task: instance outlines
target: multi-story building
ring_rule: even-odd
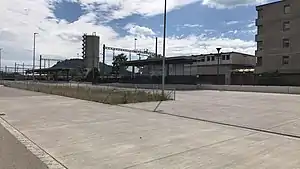
[[[258,6],[256,8],[258,14],[256,19],[257,33],[255,39],[257,43],[257,47],[256,54],[257,60],[256,73],[263,73],[267,72],[271,73],[273,72],[284,73],[300,73],[300,10],[300,0],[283,0],[275,2]]]

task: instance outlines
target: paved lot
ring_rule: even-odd
[[[300,167],[300,140],[294,138],[260,132],[222,125],[155,113],[138,109],[107,105],[57,96],[48,95],[0,87],[0,111],[6,114],[3,118],[17,128],[45,150],[71,169],[126,168],[147,168],[151,169],[170,168],[218,169],[231,168],[250,169],[254,168],[287,169],[294,169]],[[300,101],[300,96],[227,92],[197,91],[191,92],[178,92],[176,101],[164,102],[159,109],[165,112],[180,114],[193,117],[199,117],[258,127],[273,128],[279,131],[295,134],[299,133],[298,129],[299,107],[296,103]],[[143,103],[134,105],[126,105],[150,110],[154,109],[154,103]]]
[[[169,102],[165,102],[157,109],[165,113],[206,120],[217,122],[225,123],[258,129],[268,130],[270,131],[300,136],[300,95],[276,94],[256,93],[242,92],[210,91],[190,91],[182,92],[177,92],[176,101]],[[158,103],[146,103],[130,104],[126,106],[130,107],[139,108],[152,111],[157,104]]]

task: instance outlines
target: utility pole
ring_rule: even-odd
[[[40,75],[39,74],[40,78],[41,81],[42,77],[41,79],[42,76],[41,72],[42,66],[42,55],[40,55],[39,63]]]
[[[24,77],[25,74],[25,64],[23,62],[22,67],[22,73]]]
[[[36,35],[39,33],[34,33],[33,36],[33,68],[32,72],[33,80],[35,80],[35,71],[34,73],[35,67],[35,57],[36,43]]]
[[[158,38],[156,36],[155,43],[155,58],[159,57],[158,56]]]
[[[217,82],[218,86],[220,83],[219,82],[220,68],[220,52],[221,48],[216,48],[218,53],[217,56]]]
[[[134,41],[134,50],[137,50],[137,38],[135,38]],[[137,56],[138,54],[138,58],[140,61],[140,54],[138,52]]]
[[[0,71],[1,75],[0,76],[0,81],[2,78],[3,73],[2,64],[2,48],[0,48]]]
[[[102,63],[103,61],[102,65],[103,63],[102,68],[102,77],[104,80],[105,74],[105,59],[106,55],[105,57],[106,53],[106,47],[104,43],[103,45],[103,56]]]
[[[162,66],[162,96],[164,96],[165,84],[165,60],[166,50],[165,52],[166,48],[165,50],[166,46],[166,29],[167,13],[167,0],[165,0],[164,13],[164,20],[163,18],[164,23],[163,38],[163,51]]]
[[[2,69],[2,48],[0,48],[0,72]]]
[[[137,38],[135,38],[134,41],[134,50],[136,50],[137,42]]]
[[[92,86],[95,82],[95,56],[96,58],[95,49],[95,45],[96,35],[94,31],[93,36],[92,42],[93,50],[93,56],[92,63],[93,61],[92,68]]]

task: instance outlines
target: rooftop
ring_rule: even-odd
[[[255,8],[259,8],[267,6],[272,5],[286,1],[287,0],[279,0],[277,1],[268,3],[260,5],[259,5]]]
[[[155,65],[162,64],[162,58],[148,58],[150,59],[138,60],[128,61],[124,64],[127,66],[136,66],[151,65]],[[177,57],[167,57],[165,60],[166,64],[172,64],[181,63],[192,64],[194,61],[194,59],[190,57],[186,56],[179,56]]]
[[[197,58],[195,58],[201,56],[218,55],[218,53],[211,53],[209,54],[204,54],[194,55],[182,56],[168,57],[167,56],[165,60],[166,64],[191,64],[196,61]],[[127,66],[136,66],[153,65],[157,65],[162,64],[162,58],[147,58],[149,59],[140,60],[136,60],[128,61],[124,64]],[[254,57],[256,56],[248,54],[237,52],[222,52],[220,53],[221,55],[228,54],[240,54],[245,56]]]

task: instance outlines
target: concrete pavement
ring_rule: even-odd
[[[70,169],[127,168],[153,168],[158,169],[163,168],[178,169],[187,168],[202,169],[237,168],[241,169],[264,168],[271,168],[294,169],[300,167],[300,140],[294,138],[260,132],[222,125],[155,113],[141,109],[154,110],[155,103],[146,103],[125,105],[130,107],[113,106],[80,100],[13,89],[0,87],[0,112],[7,114],[3,118],[57,160]],[[159,109],[165,112],[181,114],[193,117],[198,117],[238,124],[243,124],[256,127],[267,128],[274,127],[279,131],[298,134],[297,126],[298,120],[297,101],[300,101],[300,97],[289,95],[284,96],[269,94],[259,95],[252,93],[218,92],[207,91],[177,92],[177,101],[164,102]]]
[[[293,135],[300,137],[300,95],[258,93],[242,92],[212,91],[177,91],[176,101],[162,103],[158,110],[165,113],[192,118],[235,125],[274,132]],[[158,103],[139,103],[137,104],[128,104],[127,107],[137,108],[152,111],[154,106]]]

